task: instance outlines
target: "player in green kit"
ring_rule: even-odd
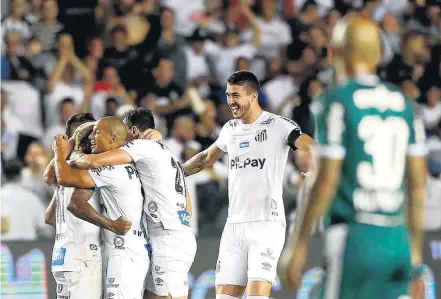
[[[412,267],[422,263],[422,232],[424,189],[426,180],[426,167],[423,124],[415,117],[413,105],[397,87],[379,80],[376,76],[376,67],[381,58],[381,41],[379,28],[369,20],[356,16],[339,22],[334,29],[330,52],[340,86],[333,89],[324,97],[317,118],[317,156],[320,157],[317,176],[309,196],[304,214],[300,217],[295,231],[283,253],[279,266],[281,279],[288,285],[299,286],[308,250],[308,245],[313,224],[324,214],[326,227],[324,253],[326,265],[326,271],[321,297],[328,299],[407,299]]]

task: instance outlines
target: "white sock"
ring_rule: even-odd
[[[216,299],[239,299],[239,298],[232,296],[224,294],[216,294]]]
[[[270,297],[264,296],[246,296],[247,299],[267,299]]]

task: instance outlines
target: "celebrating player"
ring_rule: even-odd
[[[235,118],[224,125],[216,142],[205,151],[198,154],[184,164],[185,175],[192,175],[212,165],[227,152],[229,157],[229,175],[228,179],[229,197],[229,207],[227,223],[222,234],[216,270],[216,298],[221,299],[241,298],[247,287],[247,298],[268,298],[276,278],[277,263],[285,241],[286,222],[282,194],[282,184],[289,148],[309,151],[314,139],[302,133],[298,125],[292,120],[262,110],[258,102],[259,81],[253,73],[245,71],[238,71],[228,76],[226,93],[228,104]]]
[[[54,151],[56,159],[55,166],[58,182],[65,186],[71,186],[79,188],[98,188],[104,207],[106,217],[97,212],[86,200],[72,200],[69,206],[70,211],[78,217],[105,229],[104,231],[106,282],[106,298],[142,298],[144,291],[144,281],[149,269],[149,259],[147,249],[146,234],[141,221],[142,217],[143,198],[138,174],[133,164],[126,164],[111,166],[106,166],[89,170],[80,170],[72,169],[67,163],[65,157],[68,150],[67,136],[58,135],[54,144]],[[92,146],[92,153],[99,153],[118,148],[124,144],[127,136],[127,129],[120,119],[113,117],[104,117],[95,123],[90,138]],[[123,227],[124,236],[117,235],[112,232],[112,227],[115,223]]]
[[[318,116],[318,153],[321,157],[317,178],[312,188],[304,215],[301,219],[295,234],[281,258],[281,276],[287,284],[299,285],[307,253],[312,224],[330,208],[325,220],[326,224],[325,243],[326,272],[324,286],[324,298],[340,299],[389,298],[407,298],[409,279],[411,271],[411,263],[416,266],[422,262],[422,236],[424,188],[426,180],[426,168],[423,124],[415,117],[412,102],[396,87],[381,81],[376,77],[376,67],[381,58],[381,40],[379,28],[369,20],[357,16],[343,21],[335,26],[333,34],[334,48],[331,52],[339,81],[348,77],[347,82],[329,92],[322,103],[321,111]],[[405,184],[408,189],[408,213],[406,230],[403,209],[406,199]],[[407,183],[403,180],[407,173]]]
[[[72,162],[75,167],[85,169],[105,167],[103,166],[134,162],[139,174],[146,198],[144,210],[147,215],[147,226],[152,253],[151,274],[147,278],[147,289],[150,293],[149,298],[187,298],[188,292],[188,274],[196,253],[196,242],[195,237],[190,226],[191,208],[187,194],[182,166],[164,145],[157,141],[135,139],[121,147],[101,154],[84,156]],[[123,121],[133,138],[142,138],[145,132],[154,128],[154,119],[150,110],[139,108],[128,112]]]
[[[102,295],[102,268],[100,238],[100,228],[93,225],[74,216],[67,208],[70,202],[75,200],[88,201],[93,208],[99,210],[99,197],[94,190],[70,188],[59,185],[56,180],[53,170],[54,160],[48,166],[45,172],[45,180],[47,184],[54,185],[55,193],[45,214],[45,222],[56,227],[56,234],[52,260],[52,272],[57,285],[57,294],[59,298],[86,299],[100,299]],[[95,120],[91,114],[79,114],[71,117],[66,124],[66,133],[70,138],[77,127],[84,123]],[[77,146],[80,152],[72,152],[71,158],[77,157],[79,153],[90,153],[90,148],[88,140],[79,140]]]

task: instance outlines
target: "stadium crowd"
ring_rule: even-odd
[[[378,74],[381,78],[402,87],[406,94],[417,103],[425,124],[429,154],[429,178],[427,188],[426,230],[441,229],[441,46],[441,0],[258,0],[254,1],[218,0],[100,0],[93,1],[56,0],[2,0],[1,106],[2,218],[8,218],[9,225],[2,228],[2,240],[32,240],[53,234],[50,227],[45,225],[43,215],[53,191],[44,184],[42,174],[51,157],[51,143],[55,135],[64,133],[64,124],[71,116],[80,112],[92,112],[96,119],[105,116],[118,116],[135,106],[148,108],[154,113],[157,126],[170,150],[184,162],[215,141],[223,124],[232,117],[225,96],[225,78],[234,70],[251,70],[260,77],[259,101],[266,110],[294,119],[305,133],[313,135],[316,104],[321,95],[333,82],[333,72],[327,60],[327,46],[331,30],[338,19],[356,11],[380,24],[382,30],[383,58]],[[191,193],[197,200],[198,234],[219,234],[227,215],[227,163],[218,162],[210,169],[188,178]],[[310,156],[300,151],[290,153],[284,181],[285,200],[288,214],[295,210],[297,194],[304,178],[299,173],[308,169]]]

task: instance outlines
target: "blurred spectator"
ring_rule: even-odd
[[[196,126],[196,136],[195,140],[201,144],[201,150],[205,150],[212,144],[215,142],[220,132],[221,128],[216,122],[217,114],[216,107],[213,101],[206,99],[204,101],[205,109],[203,113],[199,117],[199,121]]]
[[[424,105],[422,109],[423,119],[426,129],[429,130],[436,128],[441,119],[441,92],[440,87],[432,86],[427,93],[427,105]]]
[[[46,124],[50,126],[59,123],[59,120],[57,111],[59,103],[66,97],[70,97],[74,100],[76,105],[80,107],[82,103],[84,95],[83,87],[81,83],[86,84],[91,84],[92,74],[82,61],[75,55],[73,41],[71,36],[67,34],[60,34],[58,40],[58,60],[54,71],[50,77],[48,83],[48,89],[49,93],[46,96],[45,103],[47,112],[46,117]]]
[[[29,8],[27,13],[25,17],[32,26],[40,20],[42,15],[43,5],[44,0],[30,0],[29,3]]]
[[[224,37],[224,42],[222,46],[217,46],[216,60],[217,62],[217,78],[220,82],[224,82],[228,75],[234,71],[235,63],[236,59],[240,57],[244,57],[249,59],[253,59],[257,53],[257,49],[261,44],[261,31],[259,23],[255,15],[247,5],[240,5],[241,11],[248,19],[252,26],[253,32],[253,36],[250,42],[240,43],[240,33],[238,28],[232,27],[228,27]]]
[[[1,107],[1,150],[2,160],[6,160],[6,161],[14,159],[17,157],[17,152],[19,140],[20,132],[23,128],[23,121],[14,114],[12,110],[8,106],[7,99],[7,95],[5,91],[1,89]]]
[[[27,149],[25,157],[25,161],[26,167],[23,168],[21,172],[21,182],[22,186],[33,192],[44,202],[49,202],[53,192],[51,188],[46,185],[43,179],[43,174],[46,167],[50,160],[49,157],[49,153],[43,145],[43,144],[36,142],[29,144]]]
[[[60,122],[49,127],[45,133],[42,139],[43,144],[47,150],[51,150],[54,136],[58,135],[62,135],[66,134],[65,129],[65,125],[68,119],[72,116],[78,113],[78,109],[73,99],[71,98],[66,98],[59,103],[59,110],[58,110]]]
[[[93,74],[92,78],[97,79],[96,74],[98,70],[99,62],[102,58],[104,54],[104,47],[102,38],[94,36],[95,37],[90,38],[87,46],[88,48],[88,53],[86,57],[84,58],[84,62],[87,67],[92,74]]]
[[[135,101],[136,93],[127,91],[121,82],[120,77],[116,68],[109,66],[104,68],[102,80],[94,86],[97,91],[90,99],[90,104],[87,100],[83,102],[83,111],[89,111],[89,104],[90,106],[90,112],[97,118],[104,116],[108,111],[109,105],[113,105],[117,109],[121,105],[125,104],[135,106]]]
[[[168,59],[162,58],[152,72],[154,80],[149,80],[142,95],[150,95],[156,98],[154,110],[156,114],[165,118],[167,122],[167,126],[170,132],[174,119],[181,114],[191,114],[189,97],[183,95],[181,88],[174,82],[174,64]]]
[[[193,150],[195,154],[199,152],[201,148],[201,146],[198,142],[194,141],[195,135],[195,124],[192,118],[183,116],[176,119],[174,123],[170,138],[164,140],[164,143],[169,149],[175,157],[176,157],[182,162],[186,161],[185,157],[187,150]]]
[[[58,6],[57,1],[53,0],[45,0],[43,3],[42,17],[40,21],[32,26],[32,31],[33,35],[40,39],[42,43],[44,52],[45,51],[51,50],[55,49],[57,43],[56,38],[57,34],[63,29],[63,25],[57,21],[58,11]]]
[[[175,75],[174,79],[177,84],[182,88],[184,88],[187,81],[186,74],[187,68],[191,66],[186,59],[184,50],[185,44],[186,46],[185,39],[181,36],[177,35],[174,30],[174,26],[175,14],[170,8],[164,8],[161,13],[160,18],[161,25],[162,27],[161,36],[158,42],[157,54],[162,57],[166,57],[172,61],[175,67]]]
[[[261,42],[257,50],[257,54],[267,59],[282,58],[283,61],[286,57],[286,48],[292,41],[292,37],[290,28],[286,22],[276,16],[276,2],[272,0],[261,0],[260,5],[261,17],[257,18],[259,27],[261,31]],[[249,31],[244,34],[244,39],[251,42],[252,35],[252,31]]]
[[[4,18],[2,18],[1,23],[1,36],[2,42],[8,33],[17,33],[18,37],[23,41],[27,40],[31,36],[30,27],[31,24],[26,19],[24,16],[25,2],[24,0],[11,0],[8,15]]]
[[[46,90],[47,85],[47,81],[49,77],[52,73],[55,67],[56,62],[54,57],[48,52],[43,52],[42,44],[40,40],[36,37],[32,37],[27,41],[26,48],[26,57],[29,61],[35,70],[35,75],[31,79],[31,83],[37,88],[41,90]]]
[[[190,1],[186,0],[163,0],[162,5],[171,9],[176,13],[176,21],[174,26],[175,30],[179,35],[184,36],[190,36],[194,31],[203,17],[205,12],[205,7],[204,0],[194,0]]]
[[[7,33],[5,42],[6,48],[5,63],[7,64],[8,74],[2,74],[2,79],[11,80],[16,80],[31,81],[32,77],[36,74],[36,71],[32,65],[26,57],[21,55],[19,49],[22,48],[22,43],[20,37],[18,33]]]
[[[50,237],[52,234],[52,228],[44,223],[44,215],[45,207],[37,195],[23,187],[20,181],[21,164],[17,159],[4,164],[3,169],[7,179],[9,182],[2,186],[1,191],[2,217],[7,217],[9,224],[9,231],[2,234],[2,241],[33,241],[38,239],[38,237]]]

